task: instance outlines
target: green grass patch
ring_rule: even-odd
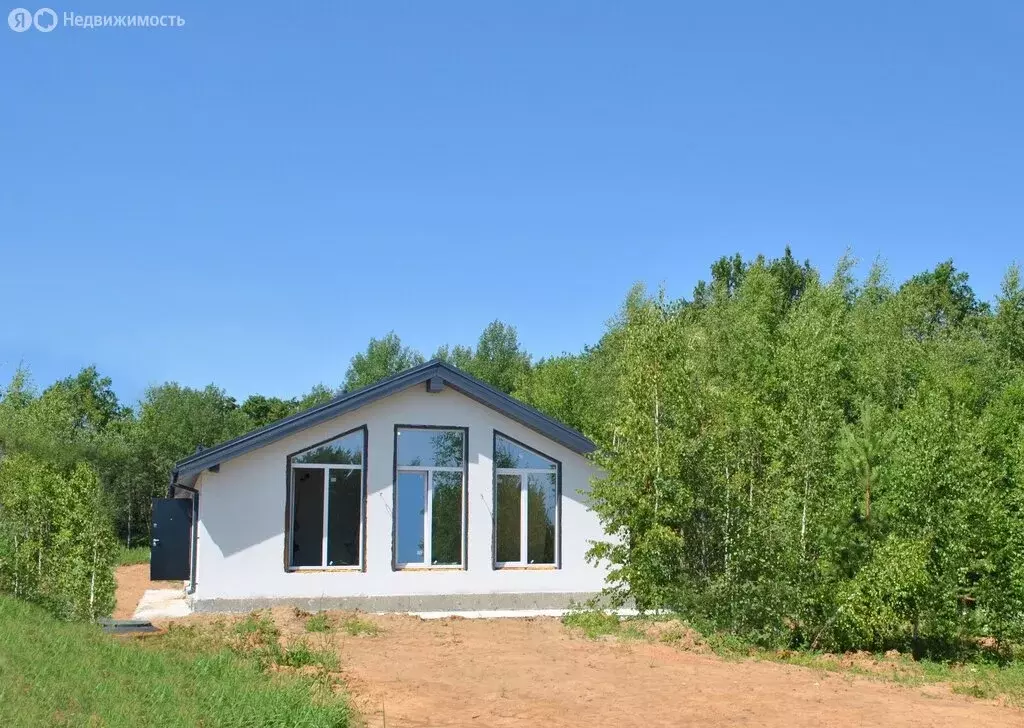
[[[94,625],[61,623],[38,607],[0,596],[0,725],[20,726],[92,725],[116,728],[156,725],[174,728],[264,726],[268,727],[343,728],[351,722],[348,705],[330,683],[316,676],[263,669],[276,650],[284,664],[317,665],[327,669],[323,655],[301,643],[285,648],[279,647],[277,631],[264,615],[252,615],[231,628],[222,623],[207,628],[175,627],[166,634],[137,640],[108,636]]]
[[[589,639],[595,639],[612,636],[628,638],[634,636],[636,629],[628,630],[619,616],[613,613],[595,609],[571,610],[562,619],[563,623],[568,627],[579,630]]]
[[[665,644],[688,650],[713,653],[727,660],[743,660],[750,659],[796,665],[823,672],[856,674],[868,678],[915,686],[933,683],[947,683],[953,692],[978,698],[992,699],[1003,698],[1007,703],[1024,707],[1024,661],[984,661],[960,663],[913,659],[909,654],[894,653],[876,654],[865,652],[838,655],[805,649],[764,649],[735,635],[698,628],[677,615],[643,616],[620,619],[613,614],[593,609],[573,610],[563,617],[563,623],[590,639],[640,640]]]
[[[343,620],[341,624],[342,629],[350,636],[358,636],[362,635],[369,636],[375,636],[379,634],[380,628],[374,623],[362,618],[357,615],[350,615]]]
[[[283,649],[277,663],[284,666],[296,668],[302,668],[312,666],[316,667],[324,671],[331,672],[338,670],[339,665],[336,653],[329,650],[322,650],[311,648],[304,640]]]
[[[119,566],[145,564],[148,564],[150,560],[150,546],[141,546],[129,548],[120,544],[117,563]]]
[[[325,612],[320,612],[309,617],[305,623],[305,631],[312,633],[325,633],[330,631],[333,626],[330,618]]]
[[[941,662],[929,660],[915,660],[908,654],[876,654],[863,652],[845,655],[839,655],[802,650],[783,650],[775,651],[754,649],[749,653],[753,658],[802,666],[825,672],[845,672],[907,685],[921,685],[933,683],[947,683],[953,692],[979,698],[991,699],[1002,698],[1011,704],[1024,707],[1024,663],[1015,660],[1000,664],[993,662]]]

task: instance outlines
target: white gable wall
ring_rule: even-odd
[[[605,570],[587,563],[584,557],[590,540],[603,538],[597,516],[586,507],[590,479],[595,471],[585,458],[448,387],[436,394],[427,393],[420,384],[221,464],[218,473],[204,472],[199,481],[200,498],[195,605],[207,600],[332,599],[354,597],[394,597],[485,594],[592,593],[602,589]],[[392,570],[392,505],[394,429],[396,424],[469,427],[467,569]],[[287,455],[359,426],[367,426],[365,571],[289,571],[285,569],[286,477]],[[561,462],[562,474],[561,521],[561,568],[493,569],[493,434],[495,429]]]

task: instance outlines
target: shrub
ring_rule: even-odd
[[[111,612],[115,603],[113,567],[118,556],[118,548],[108,519],[97,473],[89,466],[81,462],[65,471],[25,453],[6,455],[0,462],[0,592],[42,605],[64,620],[91,620]]]

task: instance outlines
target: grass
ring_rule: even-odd
[[[357,615],[350,615],[343,619],[341,626],[346,633],[351,636],[375,636],[379,634],[380,629],[375,623],[361,618]]]
[[[376,624],[359,616],[357,613],[342,616],[338,625],[348,636],[377,636],[381,630]],[[321,612],[306,616],[304,628],[307,633],[326,633],[332,631],[335,626],[335,618],[326,612]],[[297,616],[301,617],[308,614],[297,610]]]
[[[629,620],[624,620],[614,613],[593,609],[582,609],[571,611],[564,616],[562,621],[568,627],[580,630],[589,639],[597,639],[609,637],[614,637],[618,639],[643,639],[645,635],[638,629],[636,624]]]
[[[622,629],[622,623],[618,615],[598,610],[574,610],[566,614],[561,621],[568,627],[581,630],[588,639],[596,639],[608,636],[618,636]]]
[[[339,667],[338,659],[336,653],[329,650],[322,650],[311,648],[304,640],[283,649],[276,664],[294,668],[315,667],[328,672],[336,671]]]
[[[118,566],[148,564],[150,560],[150,546],[141,546],[129,548],[123,545],[119,545]]]
[[[978,698],[1001,699],[1010,704],[1024,707],[1024,662],[1014,661],[1004,664],[982,661],[962,663],[915,660],[908,654],[890,653],[885,655],[862,652],[848,655],[838,655],[808,650],[773,650],[761,648],[727,633],[701,632],[677,616],[621,618],[601,610],[581,609],[572,611],[563,617],[564,625],[590,639],[621,640],[641,640],[708,652],[733,660],[751,659],[796,665],[823,672],[846,673],[913,686],[940,683],[947,684],[953,692]]]
[[[915,661],[911,656],[903,654],[888,656],[869,653],[858,653],[852,656],[803,651],[759,651],[754,658],[803,666],[824,672],[844,672],[913,686],[944,682],[955,693],[983,699],[1003,699],[1010,704],[1024,708],[1024,663],[1016,661],[1001,665],[989,662],[973,662],[961,663],[926,660]]]
[[[331,653],[332,662],[303,643],[279,648],[277,631],[269,619],[255,614],[232,628],[220,625],[208,630],[194,627],[175,627],[166,634],[142,639],[117,638],[104,634],[94,625],[61,623],[37,607],[0,596],[0,724],[23,727],[65,725],[128,728],[146,724],[174,728],[264,726],[268,727],[343,728],[351,722],[348,704],[325,677],[325,671],[337,668],[336,657]],[[314,676],[282,669],[267,670],[271,663],[283,666],[317,666]]]
[[[333,626],[330,618],[325,612],[320,612],[309,617],[305,623],[305,631],[313,633],[325,633],[331,631]]]

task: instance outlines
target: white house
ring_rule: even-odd
[[[184,459],[175,465],[168,499],[154,499],[152,577],[185,579],[194,610],[242,610],[282,603],[311,608],[356,608],[372,611],[424,611],[561,608],[594,595],[603,587],[605,568],[586,562],[589,541],[603,537],[599,521],[588,505],[589,481],[596,471],[586,457],[595,447],[585,436],[441,361],[432,361]]]

